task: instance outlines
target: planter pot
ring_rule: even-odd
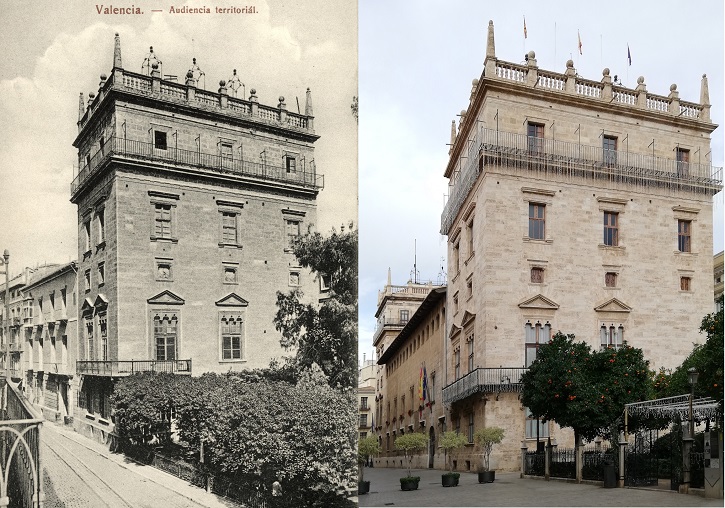
[[[401,490],[406,491],[410,491],[419,489],[418,488],[420,478],[400,478],[401,486]]]
[[[482,471],[478,473],[478,479],[479,483],[493,483],[495,479],[495,471]]]
[[[457,486],[459,485],[460,473],[453,473],[454,481],[454,485]]]
[[[456,479],[453,474],[443,474],[442,477],[442,486],[445,487],[452,487],[456,485]]]
[[[369,492],[370,488],[370,481],[362,481],[358,483],[358,493],[359,495],[366,494]]]

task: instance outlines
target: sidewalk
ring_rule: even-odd
[[[655,507],[676,506],[723,506],[722,500],[705,498],[695,495],[682,495],[672,491],[648,490],[629,488],[605,489],[601,486],[540,479],[521,478],[519,473],[496,472],[496,482],[489,484],[478,484],[477,473],[461,473],[459,486],[447,488],[441,486],[441,475],[445,472],[438,470],[413,470],[412,475],[421,477],[418,491],[401,492],[399,478],[407,475],[406,469],[380,468],[365,468],[364,478],[371,481],[369,494],[359,496],[359,507],[410,506],[419,507],[436,506],[459,507],[503,506],[649,506]]]
[[[72,428],[66,427],[47,421],[43,425],[41,433],[54,433],[102,456],[123,468],[155,484],[157,489],[169,490],[200,505],[211,508],[242,508],[242,505],[228,499],[217,496],[193,485],[183,480],[151,466],[140,464],[119,453],[111,453],[104,445],[88,439],[75,432]]]

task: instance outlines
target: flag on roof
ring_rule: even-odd
[[[523,22],[523,26],[525,40],[527,37],[527,29],[526,24],[525,17],[524,15]]]
[[[631,63],[632,63],[630,50],[628,45],[627,44],[628,48],[628,62],[631,67]]]
[[[581,56],[582,54],[582,43],[579,31],[578,29],[578,47],[580,54]]]

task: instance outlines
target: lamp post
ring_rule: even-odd
[[[690,384],[689,409],[688,436],[683,439],[683,483],[680,489],[680,493],[688,493],[691,479],[691,468],[690,451],[694,441],[694,417],[693,410],[694,388],[697,383],[699,373],[694,367],[688,368],[688,383]]]
[[[9,260],[10,256],[9,252],[6,248],[3,253],[2,262],[4,266],[5,280],[5,287],[4,304],[5,308],[4,317],[4,335],[6,359],[5,366],[5,373],[6,383],[10,381],[10,341],[9,336],[10,332],[9,311],[9,302],[10,298],[9,289]]]

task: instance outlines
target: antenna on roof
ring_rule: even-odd
[[[414,265],[413,269],[411,273],[411,278],[414,283],[417,284],[419,283],[419,273],[417,269],[417,239],[415,239],[414,242]]]

